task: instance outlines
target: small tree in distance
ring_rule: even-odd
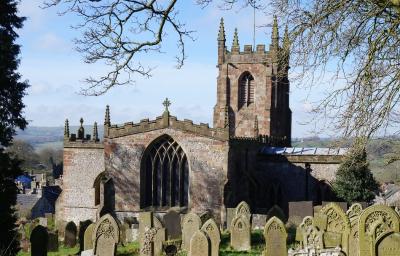
[[[362,139],[357,139],[352,148],[341,164],[337,172],[335,181],[333,185],[333,189],[337,197],[349,203],[362,201],[369,202],[373,200],[375,196],[375,193],[378,189],[378,184],[374,178],[369,168],[369,163],[367,159],[367,154],[365,148],[365,144]]]

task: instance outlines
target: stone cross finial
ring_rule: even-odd
[[[70,133],[69,130],[69,122],[67,118],[65,121],[64,134],[64,138],[69,138]]]
[[[171,103],[168,98],[166,98],[163,103],[164,107],[165,107],[165,111],[168,112],[169,111],[168,107],[172,104]]]
[[[109,105],[106,106],[105,119],[104,124],[105,126],[109,126],[111,125],[110,120],[110,114]]]
[[[84,122],[83,118],[80,118],[80,123],[81,125],[79,129],[78,130],[78,139],[82,139],[83,141],[84,137],[84,133],[83,122]]]
[[[232,48],[238,48],[239,46],[238,32],[237,28],[235,28],[234,35],[233,39]]]

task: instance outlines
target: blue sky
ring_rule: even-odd
[[[191,119],[197,123],[202,122],[212,124],[212,111],[216,101],[216,84],[217,70],[215,66],[217,59],[216,52],[218,27],[220,18],[224,16],[228,47],[231,45],[234,28],[238,28],[240,45],[252,44],[253,11],[249,9],[223,11],[213,6],[202,9],[191,1],[183,1],[180,13],[181,20],[185,22],[189,30],[195,30],[195,41],[186,40],[187,53],[188,57],[183,68],[178,71],[175,67],[174,57],[176,54],[174,37],[168,37],[162,55],[156,54],[146,56],[139,61],[155,68],[150,79],[136,77],[135,84],[112,89],[103,96],[93,97],[83,96],[78,94],[81,87],[85,86],[82,80],[89,75],[101,74],[107,68],[101,64],[91,65],[84,64],[81,55],[74,51],[73,38],[79,36],[79,32],[69,27],[80,20],[74,15],[57,16],[58,8],[40,9],[41,0],[30,0],[20,3],[20,13],[28,18],[23,29],[19,31],[20,37],[19,42],[22,46],[20,72],[24,79],[28,79],[31,85],[24,99],[26,105],[25,114],[31,126],[62,126],[67,117],[72,125],[78,125],[80,116],[84,118],[86,124],[103,123],[105,106],[110,105],[112,123],[137,122],[144,118],[154,118],[163,112],[162,102],[167,96],[172,102],[171,113],[181,119]],[[310,98],[318,98],[317,90],[313,95],[303,89],[292,86],[290,94],[290,103],[293,114],[292,134],[295,138],[313,135],[313,125],[302,125],[310,116],[306,113],[311,109]],[[256,32],[256,44],[270,44],[270,28],[258,28]],[[257,12],[256,19],[257,25],[270,24],[272,18]]]

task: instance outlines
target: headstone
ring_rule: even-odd
[[[60,241],[64,241],[65,235],[65,228],[67,224],[67,222],[63,220],[58,220],[60,221],[56,221],[56,228],[59,232],[58,231],[59,239]]]
[[[144,236],[145,232],[151,228],[152,228],[153,224],[153,213],[151,212],[140,212],[139,215],[139,242],[141,249],[144,243]],[[141,251],[143,250],[139,250]]]
[[[109,214],[104,214],[96,223],[93,232],[92,236],[92,240],[94,245],[94,254],[97,256],[114,256],[116,252],[116,247],[120,240],[120,232],[119,227],[115,219]]]
[[[226,208],[226,216],[227,226],[227,230],[231,231],[230,230],[230,226],[233,219],[236,215],[236,208]]]
[[[89,249],[89,250],[82,251],[80,256],[94,256],[93,251],[93,249]]]
[[[46,256],[47,254],[48,233],[46,228],[40,225],[38,225],[33,229],[30,237],[31,249],[31,255],[34,256]]]
[[[190,243],[189,256],[211,256],[211,248],[209,239],[204,231],[198,230],[197,230],[192,237],[191,236]]]
[[[76,245],[77,233],[77,228],[74,222],[71,221],[66,224],[64,235],[64,245],[71,248],[75,246]]]
[[[287,233],[284,224],[280,219],[276,217],[271,217],[268,221],[265,226],[264,231],[264,236],[266,244],[264,255],[267,256],[287,256],[287,245],[286,247]]]
[[[79,231],[78,235],[79,241],[79,247],[80,251],[81,251],[85,250],[84,245],[84,239],[86,230],[92,223],[92,221],[91,220],[87,220],[82,222],[82,220],[79,224]]]
[[[251,223],[251,213],[249,205],[244,201],[243,201],[238,204],[238,205],[235,209],[235,216],[242,215],[243,215],[248,218]]]
[[[396,233],[400,231],[400,224],[399,215],[391,208],[387,206],[383,205],[374,205],[365,209],[361,214],[359,220],[359,255],[366,256],[371,256],[375,255],[375,247],[374,245],[378,242],[380,238],[389,233],[394,232]]]
[[[359,239],[358,222],[363,208],[361,204],[357,203],[356,203],[352,205],[351,206],[346,213],[347,216],[350,222],[349,246],[349,256],[358,256],[359,246]]]
[[[346,212],[348,210],[347,203],[348,202],[336,202],[322,201],[322,207],[327,206],[325,205],[333,203],[337,205],[341,208],[342,208],[343,212]]]
[[[381,238],[377,245],[376,252],[377,250],[377,256],[396,256],[400,255],[400,233],[396,232],[397,233],[390,233],[385,236]]]
[[[221,239],[220,237],[220,233],[219,229],[217,225],[213,219],[209,219],[209,220],[205,222],[201,228],[201,230],[205,232],[209,238],[210,239],[211,251],[211,256],[218,256],[219,254],[219,247]]]
[[[83,241],[84,241],[83,249],[84,251],[93,249],[93,239],[92,241],[93,232],[95,225],[94,223],[91,223],[86,229],[84,233],[84,237]]]
[[[41,217],[37,218],[39,219],[39,225],[44,226],[42,227],[47,227],[48,223],[47,218]]]
[[[311,201],[301,201],[297,202],[289,202],[289,216],[288,221],[296,225],[299,225],[306,216],[313,216],[313,202]]]
[[[180,214],[173,210],[170,210],[164,215],[163,220],[167,235],[167,240],[171,240],[181,238],[182,233],[181,228],[181,219]]]
[[[48,252],[57,252],[59,248],[58,233],[58,231],[51,231],[49,232],[48,233],[48,242],[47,246]]]
[[[276,217],[280,219],[281,221],[285,223],[287,220],[287,219],[283,211],[278,205],[274,205],[267,213],[267,221],[271,218],[275,216]]]
[[[249,220],[246,216],[242,215],[238,215],[232,220],[231,229],[231,246],[234,250],[239,251],[247,251],[251,249],[251,226]]]
[[[166,239],[166,233],[165,229],[159,219],[155,215],[154,217],[152,212],[141,212],[139,215],[139,237],[140,251],[140,255],[149,255],[153,256],[153,255],[157,256],[162,254],[163,250],[163,243]]]
[[[188,213],[183,217],[182,224],[182,249],[188,251],[189,251],[190,241],[192,237],[201,227],[201,220],[199,216],[197,214],[193,213]]]
[[[155,216],[153,216],[153,227],[157,229],[156,233],[152,242],[153,244],[153,248],[154,254],[155,256],[159,256],[162,255],[163,251],[163,244],[166,240],[166,230],[163,226],[160,220]]]
[[[265,229],[264,228],[267,221],[267,215],[263,214],[252,214],[252,229],[259,230]]]

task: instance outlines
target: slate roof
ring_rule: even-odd
[[[269,147],[267,146],[262,148],[260,153],[262,154],[271,155],[328,155],[326,156],[336,155],[341,156],[339,155],[344,155],[348,152],[348,148],[321,148],[315,147],[311,148],[299,147]]]

